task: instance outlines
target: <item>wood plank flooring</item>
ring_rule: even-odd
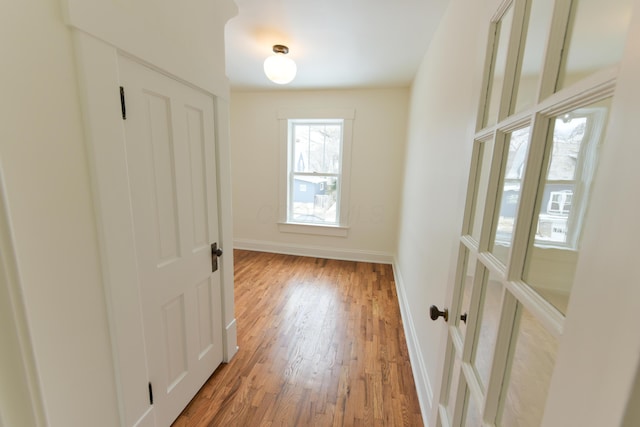
[[[220,366],[174,423],[174,427],[212,426],[423,426],[402,325],[391,265],[341,261],[235,250],[235,300],[239,350],[231,362]]]

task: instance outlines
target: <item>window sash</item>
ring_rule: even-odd
[[[289,119],[288,124],[288,144],[287,148],[288,156],[287,174],[289,178],[287,182],[287,213],[286,222],[319,225],[329,225],[334,226],[340,224],[343,160],[344,138],[344,119],[321,119],[315,120],[301,119]],[[299,172],[295,170],[296,161],[295,140],[297,126],[339,126],[339,141],[337,165],[338,173],[316,171],[308,172]],[[307,188],[302,191],[302,185],[296,186],[296,178],[315,178],[308,183],[313,187],[313,194],[308,194]],[[318,184],[322,183],[322,178],[326,178],[325,182],[329,188],[331,178],[335,184],[335,188],[332,193],[326,188],[318,188]],[[296,200],[296,192],[299,196],[305,192],[305,201]],[[333,206],[335,203],[335,212],[327,209],[327,205]],[[316,194],[319,190],[323,194]],[[322,150],[327,150],[325,145]],[[314,201],[310,200],[312,195]],[[327,215],[322,219],[322,215]],[[303,213],[306,209],[307,214]]]

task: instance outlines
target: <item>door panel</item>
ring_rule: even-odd
[[[488,384],[492,363],[492,359],[497,338],[502,295],[503,289],[500,281],[496,278],[494,273],[486,273],[488,276],[484,282],[482,291],[483,295],[481,307],[481,320],[479,326],[477,341],[474,347],[473,366],[481,386],[485,391]]]
[[[446,404],[448,418],[452,420],[454,415],[456,412],[456,400],[458,389],[458,383],[460,379],[461,373],[461,361],[459,358],[455,358],[451,366],[449,376],[449,388],[446,394],[447,403]]]
[[[571,21],[572,30],[565,46],[565,53],[557,86],[558,90],[568,87],[588,75],[597,71],[617,64],[622,56],[631,15],[632,5],[632,0],[618,0],[607,2],[596,0],[582,0],[572,2]]]
[[[153,93],[143,92],[144,99],[147,109],[147,125],[150,131],[149,138],[151,152],[148,165],[153,172],[153,180],[150,184],[153,190],[151,194],[154,197],[150,219],[158,236],[157,243],[157,263],[161,264],[176,259],[179,255],[177,205],[175,184],[175,162],[173,156],[174,151],[172,137],[169,99]],[[134,120],[131,116],[128,120]]]
[[[555,363],[558,344],[558,339],[548,332],[532,314],[520,305],[516,317],[510,352],[510,368],[507,369],[501,399],[502,408],[498,426],[538,427],[541,422],[551,377]]]
[[[136,255],[138,264],[149,380],[153,386],[157,425],[167,425],[172,422],[222,361],[222,331],[220,281],[220,271],[212,272],[210,244],[218,241],[217,196],[216,192],[213,99],[208,95],[125,58],[121,58],[121,82],[125,88],[128,117],[124,123],[131,199],[135,233]]]
[[[206,166],[205,161],[206,157],[205,148],[203,111],[187,105],[186,114],[189,146],[191,179],[191,191],[193,210],[193,251],[200,250],[208,246],[209,243],[207,239],[209,234],[208,225],[208,215],[206,187]]]
[[[197,310],[199,346],[198,348],[199,352],[198,357],[200,359],[205,356],[210,349],[215,344],[214,339],[213,326],[214,324],[213,319],[215,315],[212,305],[213,298],[210,280],[205,280],[197,285]]]
[[[187,370],[186,326],[184,320],[185,316],[184,297],[185,296],[181,295],[176,298],[168,302],[161,308],[165,333],[164,350],[167,355],[167,364],[168,388],[171,389],[180,382]]]
[[[616,69],[601,70],[618,62],[629,19],[628,0],[618,0],[611,4],[587,0],[562,1],[536,0],[502,1],[490,27],[477,132],[472,141],[474,145],[452,297],[440,403],[434,417],[442,425],[455,427],[476,425],[537,426],[541,423],[574,277],[585,215],[589,210],[589,195],[597,176],[598,152],[606,127],[616,82]],[[595,52],[610,45],[612,55],[581,55],[579,51],[589,52],[589,41],[596,43]],[[545,39],[547,47],[531,56],[532,49]],[[468,324],[462,323],[458,317],[466,313]],[[584,25],[595,18],[599,25]],[[531,86],[532,82],[538,85],[537,93]],[[553,11],[551,17],[540,11]]]

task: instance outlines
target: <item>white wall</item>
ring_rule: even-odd
[[[192,0],[185,2],[179,2],[148,0],[124,1],[120,0],[61,0],[65,6],[65,18],[70,24],[163,70],[181,78],[188,82],[219,96],[228,97],[228,84],[224,64],[224,45],[223,30],[227,20],[236,13],[235,3],[231,0]]]
[[[17,276],[17,269],[11,233],[5,205],[2,171],[0,169],[0,350],[0,402],[0,426],[41,426],[43,421],[42,406],[39,391],[34,374],[33,351],[25,321],[24,304],[21,290]]]
[[[431,416],[438,399],[446,333],[444,321],[432,322],[428,317],[428,306],[435,304],[442,308],[449,301],[457,248],[456,240],[461,228],[464,198],[479,91],[479,81],[491,15],[497,8],[498,1],[467,2],[452,0],[427,53],[412,88],[405,172],[397,254],[395,265],[414,372],[425,417]],[[637,416],[637,412],[625,406],[638,396],[632,393],[640,360],[640,336],[637,332],[637,318],[640,311],[640,280],[637,267],[639,226],[640,194],[635,187],[640,180],[640,170],[636,165],[640,149],[637,143],[637,128],[640,63],[640,0],[634,0],[634,17],[619,77],[606,139],[603,149],[584,232],[572,293],[546,406],[543,426],[589,426],[620,425],[626,413],[628,423]]]
[[[368,90],[233,92],[231,99],[231,122],[234,234],[237,247],[349,259],[368,259],[390,262],[395,248],[399,200],[398,189],[401,185],[408,102],[408,88]],[[313,109],[348,108],[355,109],[352,150],[349,229],[347,237],[331,237],[278,232],[278,194],[280,167],[280,146],[277,110],[292,108]]]
[[[228,82],[224,73],[223,26],[236,9],[231,0],[201,0],[184,3],[147,1],[125,2],[118,0],[43,0],[7,3],[0,15],[0,50],[3,54],[0,153],[0,162],[5,180],[7,211],[11,221],[19,285],[23,294],[26,321],[33,348],[38,384],[42,394],[46,425],[70,427],[89,425],[111,427],[120,424],[112,348],[106,304],[86,146],[85,129],[81,108],[76,60],[71,31],[65,21],[166,71],[224,98],[228,98]],[[232,277],[232,256],[223,259],[225,279],[232,291],[225,294],[226,316],[233,318]],[[226,142],[227,125],[222,125],[218,136]],[[225,101],[217,99],[217,108],[225,108]],[[224,208],[223,216],[230,217],[230,209]],[[228,117],[226,111],[219,111],[221,119]],[[231,230],[222,230],[223,235],[231,236]],[[227,187],[220,190],[229,197]]]
[[[0,154],[5,180],[8,212],[12,221],[17,262],[47,419],[50,426],[85,426],[90,420],[94,425],[113,426],[119,423],[107,322],[98,258],[98,251],[78,96],[70,31],[63,23],[59,0],[6,3],[0,16],[0,42],[3,55]]]
[[[485,14],[482,2],[465,2],[453,0],[446,13],[425,56],[412,87],[400,224],[395,268],[401,295],[405,304],[405,330],[413,341],[412,362],[425,417],[431,412],[432,399],[439,386],[443,338],[445,334],[445,322],[432,322],[428,316],[429,306],[434,304],[443,309],[448,300],[447,289],[456,260],[457,238],[461,229],[464,198],[471,152],[479,89],[479,75],[481,71],[489,15],[484,23],[481,19]]]

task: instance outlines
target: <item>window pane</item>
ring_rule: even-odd
[[[502,411],[498,425],[508,427],[516,426],[523,427],[536,427],[540,426],[545,405],[547,393],[555,362],[558,344],[557,339],[550,334],[529,312],[521,308],[521,314],[513,356],[513,360],[510,373],[507,377],[508,382],[502,392]]]
[[[342,134],[342,128],[341,124],[293,124],[293,151],[292,164],[294,172],[323,173],[340,173],[340,149]]]
[[[516,104],[514,110],[516,113],[522,111],[532,106],[536,99],[540,76],[544,60],[545,44],[547,40],[553,9],[553,0],[533,0],[531,7],[524,52],[521,60],[521,68],[519,80],[517,86]]]
[[[490,82],[490,86],[488,89],[487,100],[485,109],[484,126],[490,126],[496,123],[498,119],[499,106],[505,75],[507,51],[513,16],[513,7],[509,7],[497,25],[497,32],[494,47]]]
[[[524,173],[526,158],[528,150],[530,128],[528,127],[513,132],[507,135],[507,154],[506,163],[503,167],[501,173],[502,188],[498,196],[499,209],[497,213],[497,220],[494,225],[495,237],[491,251],[494,255],[506,265],[508,258],[508,253],[511,246],[516,217],[517,210],[519,203],[522,180]]]
[[[497,277],[491,272],[484,286],[484,292],[482,308],[482,316],[480,320],[480,328],[474,353],[473,362],[481,386],[485,391],[489,379],[497,333],[501,308],[501,302],[503,286]]]
[[[466,403],[464,427],[477,427],[482,425],[482,418],[476,401],[471,394],[470,390],[467,387],[466,394]]]
[[[291,214],[289,220],[297,222],[309,222],[325,224],[337,224],[338,178],[329,176],[321,176],[297,175],[293,175],[293,188],[291,194],[292,203],[291,210]]]
[[[573,277],[578,256],[578,247],[583,219],[588,207],[589,195],[597,164],[598,147],[603,137],[610,101],[609,99],[553,118],[548,165],[542,176],[547,176],[538,189],[537,219],[534,240],[529,242],[525,263],[524,281],[535,289],[561,312],[565,313],[573,281]]]
[[[453,362],[450,369],[449,376],[449,380],[447,396],[447,401],[446,406],[448,415],[450,420],[453,419],[454,413],[455,412],[456,396],[458,388],[458,383],[460,378],[461,372],[461,362],[459,357],[454,354],[455,351],[452,344],[450,344],[452,348],[452,354]]]
[[[485,142],[477,142],[479,149],[477,163],[478,161],[475,180],[475,193],[472,208],[472,218],[469,227],[468,233],[479,243],[486,198],[492,157],[494,144],[493,139]]]
[[[562,70],[559,77],[558,90],[569,86],[579,80],[595,72],[617,64],[621,59],[631,14],[632,0],[613,0],[609,1],[595,0],[574,0],[574,7],[572,15],[573,23],[573,28],[567,39]]]

